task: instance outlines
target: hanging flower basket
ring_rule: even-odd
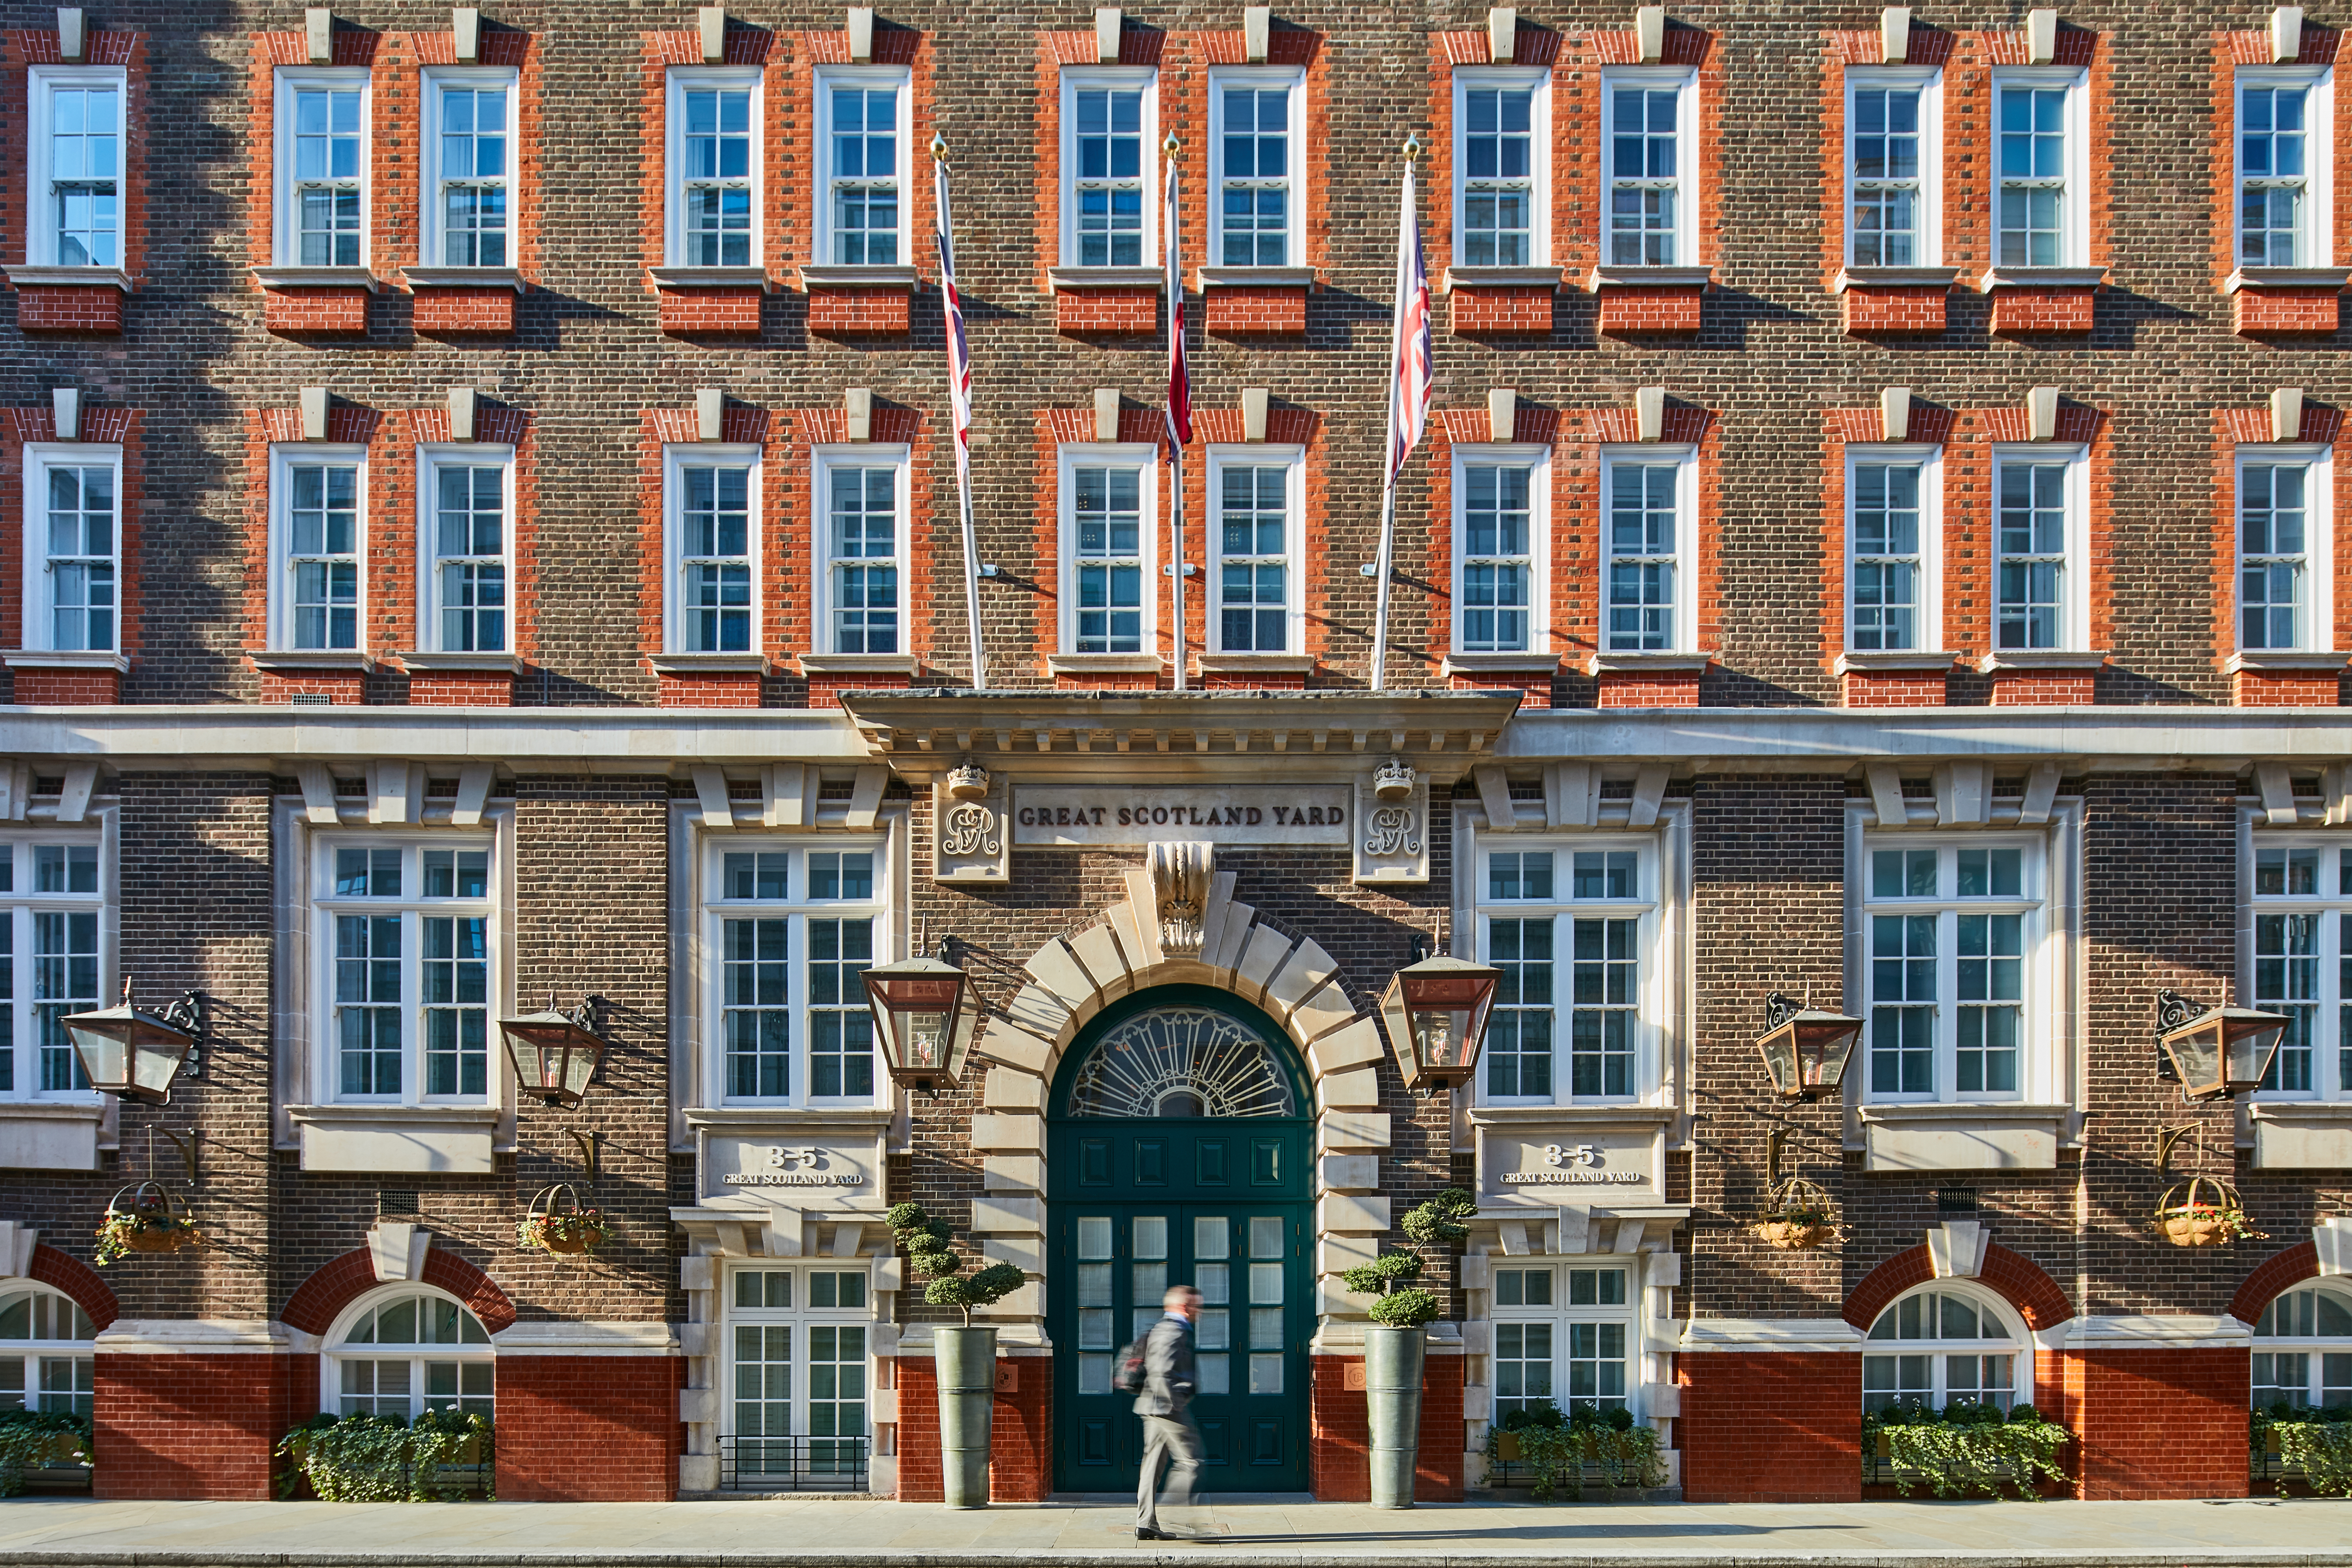
[[[582,1256],[594,1252],[610,1239],[611,1228],[599,1209],[582,1206],[576,1191],[567,1183],[541,1189],[531,1200],[525,1216],[517,1224],[516,1243],[519,1248],[565,1256]]]
[[[1749,1226],[1750,1234],[1778,1249],[1804,1250],[1821,1248],[1838,1239],[1839,1228],[1833,1221],[1832,1201],[1827,1193],[1813,1183],[1791,1176],[1772,1188],[1768,1197],[1766,1212]]]
[[[2202,1175],[2166,1191],[2154,1214],[2154,1226],[2172,1246],[2197,1248],[2224,1246],[2240,1239],[2262,1239],[2263,1234],[2254,1228],[2234,1187]]]
[[[205,1238],[179,1205],[177,1199],[163,1184],[151,1180],[121,1189],[111,1199],[96,1232],[93,1261],[101,1268],[128,1253],[164,1254],[203,1245]]]

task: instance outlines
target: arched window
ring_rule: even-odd
[[[1073,1116],[1112,1118],[1191,1118],[1288,1117],[1297,1114],[1290,1079],[1265,1038],[1233,1016],[1203,1006],[1175,1005],[1150,1009],[1117,1024],[1097,1041],[1081,1066],[1070,1094],[1070,1110]]]
[[[437,1292],[404,1289],[369,1296],[345,1313],[329,1336],[323,1368],[322,1408],[334,1415],[372,1414],[413,1419],[429,1408],[492,1416],[494,1397],[494,1350],[480,1320],[452,1298]]]
[[[59,1292],[36,1288],[0,1293],[0,1409],[27,1409],[89,1415],[92,1413],[95,1325],[79,1305]]]
[[[2324,1287],[2307,1287],[2283,1293],[2264,1309],[2253,1331],[2257,1347],[2252,1358],[2251,1404],[2263,1410],[2281,1403],[2295,1407],[2352,1405],[2352,1292]]]
[[[1983,1403],[2007,1411],[2015,1400],[2018,1356],[2024,1346],[2024,1332],[2005,1310],[1980,1297],[1944,1287],[1916,1289],[1885,1309],[1873,1324],[1864,1359],[1864,1401],[1865,1412],[1914,1405],[1938,1410],[1952,1403]]]

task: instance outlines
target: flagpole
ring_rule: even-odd
[[[985,661],[979,602],[976,533],[969,476],[970,377],[968,343],[962,342],[963,327],[961,299],[954,273],[946,159],[948,148],[942,136],[936,132],[929,148],[934,160],[937,218],[950,375],[950,402],[959,491],[972,689],[986,689]]]
[[[1404,224],[1401,223],[1396,301],[1389,369],[1388,431],[1384,447],[1385,480],[1376,568],[1376,615],[1370,685],[1373,692],[1384,691],[1394,539],[1395,485],[1401,465],[1396,450],[1402,381],[1399,364],[1405,347],[1404,298],[1409,260],[1404,245]],[[1409,136],[1402,150],[1405,161],[1404,200],[1408,220],[1412,216],[1413,165],[1422,149],[1416,133]]]
[[[1183,522],[1183,445],[1191,434],[1189,369],[1185,362],[1183,287],[1179,254],[1179,140],[1171,131],[1162,142],[1165,160],[1164,247],[1170,344],[1170,376],[1165,407],[1171,483],[1169,512],[1171,546],[1169,572],[1173,583],[1174,637],[1174,690],[1188,690],[1187,617]]]

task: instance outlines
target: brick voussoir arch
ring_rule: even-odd
[[[26,1278],[55,1288],[76,1301],[99,1331],[103,1331],[120,1316],[120,1306],[109,1285],[89,1265],[54,1247],[42,1244],[36,1246]]]
[[[2031,1331],[2041,1331],[2073,1318],[2074,1311],[2063,1291],[2046,1272],[2026,1257],[1995,1244],[1988,1243],[1978,1282],[1995,1291],[2017,1309]],[[1845,1321],[1866,1332],[1881,1312],[1907,1290],[1936,1279],[1927,1245],[1922,1244],[1885,1260],[1849,1293],[1843,1313]]]
[[[2255,1323],[2271,1302],[2292,1286],[2318,1276],[2318,1262],[2315,1243],[2305,1241],[2278,1252],[2252,1268],[2231,1300],[2229,1314],[2250,1325]]]
[[[337,1257],[315,1271],[290,1295],[279,1317],[289,1328],[323,1336],[346,1305],[379,1285],[369,1249],[362,1247]],[[494,1334],[513,1324],[517,1310],[504,1291],[482,1270],[456,1255],[435,1247],[426,1253],[421,1280],[457,1298]]]

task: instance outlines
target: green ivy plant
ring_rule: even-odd
[[[446,1411],[426,1410],[413,1425],[393,1415],[317,1416],[289,1432],[276,1452],[292,1467],[280,1477],[280,1496],[292,1497],[298,1479],[306,1478],[319,1499],[329,1501],[458,1501],[470,1489],[469,1481],[448,1474],[452,1469],[478,1466],[484,1479],[484,1497],[494,1500],[494,1428],[491,1420],[478,1415],[461,1415],[453,1408]]]
[[[31,1467],[54,1463],[90,1462],[91,1418],[68,1412],[12,1410],[0,1413],[0,1496],[18,1496],[25,1490],[26,1470]]]
[[[1603,1410],[1583,1404],[1566,1417],[1557,1407],[1513,1411],[1500,1425],[1489,1427],[1487,1451],[1489,1460],[1499,1462],[1503,1435],[1508,1433],[1517,1441],[1520,1463],[1528,1468],[1533,1499],[1547,1502],[1564,1486],[1571,1498],[1581,1498],[1586,1467],[1599,1466],[1606,1484],[1614,1487],[1654,1487],[1664,1484],[1666,1470],[1656,1429],[1634,1423],[1630,1411],[1621,1408]]]
[[[2300,1470],[2305,1482],[2315,1494],[2352,1497],[2352,1406],[2295,1407],[2280,1401],[2266,1411],[2254,1411],[2250,1416],[2250,1447],[2257,1455],[2267,1450],[2272,1437],[2277,1440],[2277,1451],[2286,1465]],[[2279,1495],[2287,1496],[2287,1478],[2278,1478]]]
[[[1374,1322],[1389,1327],[1419,1327],[1437,1319],[1443,1309],[1434,1292],[1414,1286],[1426,1266],[1421,1248],[1441,1248],[1467,1236],[1468,1230],[1463,1220],[1475,1210],[1475,1201],[1465,1189],[1449,1188],[1405,1214],[1401,1225],[1414,1249],[1384,1254],[1372,1262],[1343,1271],[1342,1281],[1349,1292],[1376,1297],[1368,1313]]]
[[[2056,1454],[2074,1436],[2066,1428],[2047,1420],[2031,1405],[2020,1403],[2005,1413],[1998,1405],[1955,1400],[1939,1412],[1914,1403],[1864,1415],[1862,1436],[1865,1452],[1873,1451],[1881,1434],[1886,1437],[1897,1492],[1907,1495],[1916,1479],[1924,1479],[1939,1498],[1978,1493],[1999,1498],[2007,1487],[2020,1500],[2037,1500],[2036,1483],[2044,1479],[2063,1483],[2069,1479],[2055,1462]]]
[[[962,1276],[963,1260],[953,1251],[950,1228],[931,1218],[920,1204],[909,1201],[896,1205],[886,1212],[885,1222],[899,1246],[906,1250],[911,1268],[927,1280],[923,1300],[933,1305],[956,1307],[961,1310],[964,1327],[971,1327],[972,1309],[992,1305],[1025,1283],[1025,1273],[1016,1265],[1001,1262],[986,1266],[967,1278]]]

